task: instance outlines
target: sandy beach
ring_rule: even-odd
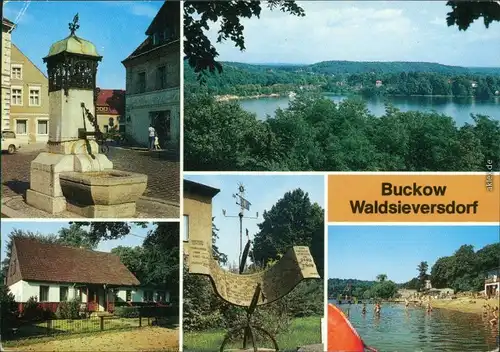
[[[481,314],[483,311],[483,306],[485,302],[494,307],[498,307],[499,305],[498,299],[493,299],[486,300],[481,298],[475,299],[468,297],[462,297],[455,299],[435,299],[431,300],[432,308],[447,309],[463,312]]]

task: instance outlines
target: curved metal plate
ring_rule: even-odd
[[[320,279],[319,275],[308,247],[302,246],[296,246],[287,251],[285,255],[272,267],[264,271],[252,274],[235,274],[221,268],[216,261],[212,258],[204,241],[191,241],[189,249],[189,273],[194,274],[200,274],[209,276],[215,291],[222,299],[232,304],[246,307],[250,306],[257,284],[261,284],[262,292],[257,303],[259,305],[267,304],[277,300],[290,292],[304,279]]]

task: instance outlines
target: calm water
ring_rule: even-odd
[[[492,328],[487,320],[478,314],[470,314],[441,309],[436,309],[428,315],[423,308],[409,308],[407,312],[403,305],[392,304],[383,304],[380,318],[376,318],[373,313],[373,305],[367,305],[367,313],[365,317],[361,313],[362,305],[341,305],[342,310],[347,313],[349,308],[349,319],[367,345],[376,349],[380,352],[485,352],[497,349],[498,329]]]
[[[500,98],[498,97],[488,101],[479,101],[469,98],[431,97],[388,97],[387,99],[397,108],[403,111],[410,111],[414,110],[423,111],[433,111],[454,117],[458,125],[462,125],[466,122],[472,123],[470,113],[487,115],[493,118],[500,120]],[[259,118],[264,119],[269,115],[273,116],[276,109],[288,107],[289,97],[281,97],[279,98],[266,98],[241,100],[240,104],[245,110],[256,113]],[[368,99],[366,101],[369,111],[376,116],[382,116],[385,112],[384,99]],[[330,95],[324,95],[337,103],[347,98],[346,96]]]

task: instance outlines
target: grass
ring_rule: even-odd
[[[317,344],[321,343],[321,328],[320,317],[302,317],[293,319],[291,326],[288,330],[276,336],[276,338],[280,351],[296,351],[298,347],[311,344]],[[221,330],[210,330],[212,331],[194,332],[185,332],[183,335],[184,351],[189,352],[209,352],[218,351],[225,335],[227,331]],[[242,341],[228,344],[225,348],[242,348]],[[257,347],[272,347],[272,343],[266,341],[265,345],[260,345]]]

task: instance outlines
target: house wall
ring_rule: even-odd
[[[39,298],[40,286],[49,286],[49,291],[48,302],[59,302],[60,292],[60,287],[63,286],[68,287],[68,300],[75,298],[75,294],[76,290],[72,286],[71,284],[65,284],[63,283],[59,284],[49,283],[33,282],[29,282],[22,280],[12,285],[9,286],[9,288],[14,295],[16,302],[27,302],[30,297],[37,297],[37,301]]]
[[[148,143],[148,127],[151,122],[151,113],[162,111],[170,111],[170,134],[168,141],[173,144],[178,143],[180,131],[180,73],[179,56],[180,44],[176,43],[144,54],[137,58],[125,63],[126,69],[126,93],[125,116],[126,132],[132,136],[138,143],[146,146]],[[156,84],[157,67],[166,66],[166,89],[157,89]],[[145,92],[140,93],[138,77],[139,73],[145,73],[146,77],[146,83]],[[163,138],[159,132],[159,140]]]
[[[154,293],[154,298],[156,301],[156,292],[160,290],[148,288],[135,288],[137,289],[132,289],[132,302],[138,303],[139,302],[144,302],[144,295],[145,291],[153,291]],[[117,295],[120,302],[125,302],[126,300],[126,294],[127,288],[119,288]],[[166,302],[170,302],[170,292],[162,290],[161,291],[165,293],[165,298]]]
[[[185,192],[184,195],[184,228],[187,229],[188,241],[184,241],[184,254],[187,254],[189,250],[189,240],[196,239],[206,240],[207,238],[211,238],[212,234],[212,197],[204,196]]]
[[[106,128],[107,126],[109,130],[114,129],[119,130],[121,117],[120,115],[111,114],[105,113],[101,113],[97,112],[97,119],[99,127],[101,132],[105,133],[106,132]],[[109,121],[111,117],[113,120],[113,127],[109,127]]]
[[[42,71],[34,64],[14,45],[12,45],[11,56],[11,73],[13,67],[17,65],[22,67],[22,78],[20,79],[11,76],[10,87],[11,85],[10,127],[16,134],[21,143],[48,142],[49,117],[48,79]],[[40,104],[35,106],[30,105],[30,87],[39,88],[39,96]],[[12,98],[12,88],[22,88],[22,105],[14,105]],[[26,125],[26,129],[25,133],[21,133],[23,128],[24,124]]]
[[[1,44],[2,60],[1,69],[2,67],[1,76],[1,130],[10,130],[10,76],[11,48],[11,25],[7,24],[2,21],[2,37]]]

